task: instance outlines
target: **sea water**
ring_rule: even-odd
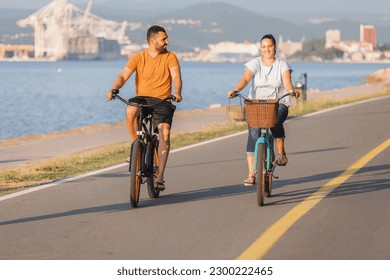
[[[117,100],[106,103],[105,93],[111,89],[112,84],[125,65],[126,60],[114,61],[69,61],[47,62],[0,62],[0,139],[16,137],[25,135],[47,133],[57,131],[62,131],[83,126],[121,121],[125,119],[125,105]],[[188,110],[208,107],[215,104],[227,105],[226,95],[229,89],[233,89],[243,73],[244,63],[219,63],[181,62],[181,66],[183,85],[182,93],[184,100],[177,105],[177,110]],[[303,82],[301,73],[307,73],[307,84],[309,89],[327,90],[352,86],[363,84],[363,78],[376,71],[390,65],[386,64],[302,63],[296,62],[290,64],[294,70],[292,76],[294,84],[299,81]],[[133,76],[121,90],[121,96],[128,98],[134,96],[134,78]]]

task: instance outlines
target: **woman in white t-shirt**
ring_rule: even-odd
[[[262,99],[276,99],[288,92],[293,93],[299,98],[299,92],[294,92],[294,88],[291,79],[291,74],[292,70],[288,63],[276,57],[276,41],[272,34],[268,34],[263,36],[260,42],[260,47],[263,55],[254,59],[245,64],[246,69],[241,79],[237,84],[234,90],[228,91],[228,97],[232,97],[238,92],[244,89],[249,83],[249,98]],[[276,164],[284,167],[288,162],[284,145],[285,133],[283,124],[288,115],[288,109],[290,105],[290,95],[280,100],[278,110],[278,122],[275,127],[271,128],[271,131],[275,140],[278,153]],[[244,181],[244,185],[251,186],[255,185],[254,168],[254,154],[255,144],[260,134],[260,128],[248,127],[247,157],[248,167],[248,178]]]

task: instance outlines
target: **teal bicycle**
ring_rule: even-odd
[[[244,99],[245,109],[245,119],[250,127],[260,128],[260,136],[257,140],[255,146],[254,157],[255,183],[257,191],[257,204],[262,207],[264,204],[265,197],[271,197],[272,189],[272,182],[273,178],[279,178],[273,174],[276,167],[276,163],[274,149],[274,139],[270,129],[276,125],[277,121],[277,115],[279,100],[289,95],[294,96],[294,93],[288,93],[277,99],[250,99],[246,96],[236,92],[231,98],[239,96],[240,98]]]

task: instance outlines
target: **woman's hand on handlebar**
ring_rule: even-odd
[[[238,91],[234,90],[230,90],[227,94],[227,97],[228,99],[237,97],[238,95]]]
[[[292,91],[291,94],[292,97],[299,98],[300,94],[300,92],[298,91]]]

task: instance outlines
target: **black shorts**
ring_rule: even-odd
[[[141,96],[137,96],[128,100],[130,102],[134,102],[139,104],[150,105],[158,104],[158,105],[142,109],[145,117],[150,114],[153,116],[153,125],[156,130],[158,125],[162,123],[168,123],[171,127],[174,113],[177,107],[170,102],[164,100],[161,104],[161,99],[156,98],[152,97]]]

